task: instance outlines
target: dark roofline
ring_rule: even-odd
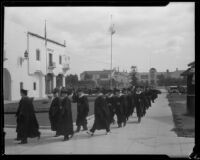
[[[66,47],[66,45],[60,43],[53,40],[47,38],[47,41],[54,43],[63,47]],[[28,32],[28,34],[39,38],[45,40],[45,37],[43,37],[37,34],[30,32]]]
[[[187,65],[193,67],[195,65],[195,61],[190,63]]]
[[[107,73],[115,70],[103,70],[101,71],[85,71],[80,74],[82,74],[86,73],[91,74],[96,74],[104,72],[105,73],[106,72]]]
[[[189,67],[188,69],[181,73],[180,75],[183,76],[187,76],[189,74],[190,70]]]

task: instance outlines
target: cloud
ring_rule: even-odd
[[[194,59],[194,3],[176,3],[171,3],[164,7],[10,7],[5,9],[6,13],[5,18],[25,27],[29,30],[39,34],[44,35],[44,20],[47,19],[47,36],[50,38],[62,43],[66,39],[67,51],[71,58],[71,68],[70,72],[79,73],[85,70],[100,70],[103,68],[110,68],[110,37],[108,30],[110,23],[110,14],[114,15],[112,20],[115,25],[116,32],[113,36],[113,67],[120,66],[121,69],[129,70],[132,65],[137,65],[140,71],[148,71],[150,66],[150,56],[152,56],[151,65],[155,65],[159,71],[168,69],[179,68],[186,68],[188,63]],[[177,60],[172,60],[171,56],[176,57]]]

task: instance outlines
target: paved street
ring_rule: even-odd
[[[137,123],[137,119],[135,113],[129,120],[125,128],[117,128],[117,124],[111,126],[111,135],[105,135],[105,130],[96,131],[93,137],[89,136],[86,132],[82,132],[75,134],[73,138],[69,141],[63,142],[63,137],[53,137],[55,133],[47,129],[42,129],[40,130],[42,133],[41,138],[38,142],[36,138],[32,139],[28,139],[29,144],[21,145],[17,144],[12,140],[16,137],[15,128],[5,128],[6,133],[5,142],[5,154],[166,154],[173,157],[181,157],[188,156],[191,152],[194,145],[194,138],[177,137],[177,136],[172,130],[174,127],[171,110],[169,106],[166,97],[166,93],[161,93],[149,109],[146,115],[142,120],[140,124]],[[90,117],[89,122],[89,128],[91,128],[94,119]]]

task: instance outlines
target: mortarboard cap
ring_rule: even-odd
[[[24,89],[22,89],[19,91],[25,95],[27,95],[28,91]]]
[[[54,94],[59,92],[59,89],[58,88],[54,88],[52,92]]]
[[[61,89],[61,94],[62,94],[65,93],[63,94],[67,93],[67,90],[64,88]]]

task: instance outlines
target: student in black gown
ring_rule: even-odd
[[[95,117],[93,127],[87,132],[88,134],[93,135],[95,131],[95,130],[99,130],[104,129],[106,130],[106,134],[110,134],[110,124],[109,120],[110,122],[109,115],[109,110],[106,103],[106,98],[104,96],[103,91],[99,90],[98,93],[98,95],[96,99],[95,98],[94,111],[94,119]]]
[[[53,98],[50,106],[49,113],[49,118],[51,126],[51,130],[53,131],[57,131],[57,127],[60,114],[60,99],[58,93],[59,95],[59,89],[55,88],[53,91]],[[59,136],[56,133],[55,137]]]
[[[65,141],[69,140],[70,136],[69,138],[70,134],[71,136],[72,137],[74,133],[73,128],[72,112],[71,109],[71,102],[68,96],[71,94],[69,90],[63,89],[61,91],[61,97],[60,114],[58,122],[57,131],[57,135],[64,135],[64,141]]]
[[[76,132],[79,132],[81,128],[82,125],[83,129],[84,130],[88,130],[87,125],[87,118],[89,111],[89,104],[87,96],[88,95],[84,93],[82,89],[81,91],[79,88],[78,93],[78,95],[74,95],[73,97],[73,101],[77,103],[77,116],[76,123],[77,127]]]
[[[38,137],[38,140],[40,137],[39,126],[38,122],[36,118],[35,112],[33,104],[33,99],[29,98],[27,95],[27,90],[21,89],[20,93],[22,98],[21,99],[19,103],[19,104],[16,115],[17,119],[17,128],[16,126],[17,138],[14,140],[18,140],[22,141],[18,144],[25,144],[29,141],[26,140],[29,138],[33,138]]]

